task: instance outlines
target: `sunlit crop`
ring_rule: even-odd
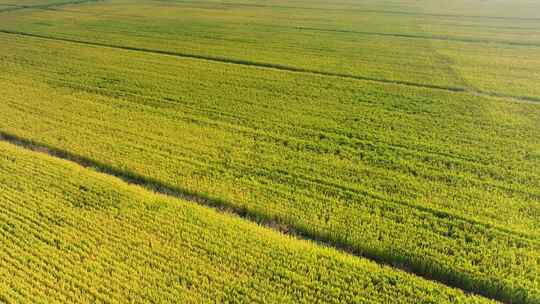
[[[420,275],[469,292],[512,303],[537,303],[540,299],[540,117],[539,90],[540,39],[535,32],[526,40],[517,29],[490,36],[488,28],[511,24],[540,28],[538,22],[496,10],[501,18],[481,17],[482,2],[471,8],[470,17],[455,17],[464,3],[456,2],[445,12],[427,4],[422,12],[414,7],[416,1],[404,1],[390,12],[380,1],[309,4],[311,8],[293,8],[307,3],[239,3],[139,1],[109,1],[0,12],[0,134],[4,139],[29,143],[63,157],[81,159],[88,167],[170,193],[181,193],[193,198],[179,206],[205,205],[231,210],[251,220],[276,223],[291,233],[419,275],[415,277],[398,273],[410,283],[435,288]],[[44,270],[31,278],[51,284],[64,274],[83,281],[70,284],[65,298],[94,294],[119,300],[133,289],[134,302],[153,295],[141,295],[134,280],[129,290],[119,291],[122,281],[114,281],[115,290],[79,292],[78,286],[95,286],[80,271],[98,271],[97,282],[116,269],[102,264],[112,258],[121,269],[141,275],[149,270],[154,286],[170,283],[169,290],[194,301],[214,297],[248,300],[264,286],[276,292],[267,295],[271,301],[307,299],[332,300],[331,284],[336,279],[344,297],[336,296],[336,303],[365,299],[380,302],[404,292],[403,303],[415,298],[404,291],[417,288],[385,283],[381,290],[369,288],[355,300],[353,292],[366,283],[365,260],[332,251],[328,264],[311,263],[317,254],[329,254],[318,245],[301,243],[263,228],[265,236],[249,232],[255,225],[193,206],[195,220],[184,214],[163,236],[172,237],[176,228],[187,238],[159,246],[189,246],[188,256],[160,254],[156,266],[175,269],[170,276],[183,272],[173,261],[189,260],[202,268],[186,269],[181,280],[166,279],[146,265],[130,271],[129,250],[122,247],[126,260],[111,256],[95,259],[98,264],[45,277],[47,264],[31,264]],[[100,188],[103,177],[84,169],[86,177],[59,177],[80,170],[39,155],[40,162],[55,164],[53,171],[30,183],[32,156],[6,146],[1,165],[8,162],[10,153],[21,154],[25,165],[11,166],[2,177],[15,176],[13,184],[1,191],[3,205],[15,204],[12,193],[36,205],[42,195],[44,203],[61,208],[68,201],[76,205],[56,212],[60,217],[78,204],[103,205],[120,196],[121,205],[136,209],[128,221],[141,217],[136,226],[144,235],[131,234],[114,218],[117,207],[91,212],[84,226],[101,215],[115,225],[117,237],[145,247],[144,258],[151,257],[153,233],[182,210],[170,197],[163,203],[140,188],[104,186],[106,190],[86,193],[84,187]],[[328,274],[327,280],[301,281],[289,290],[274,282],[284,273],[294,277],[303,271]],[[228,267],[204,277],[199,271],[217,265],[206,258],[226,259]],[[40,226],[47,216],[22,208],[13,218],[42,216],[30,222]],[[77,259],[69,252],[53,253],[61,268]],[[225,230],[235,245],[219,245],[219,233],[203,232]],[[444,303],[453,292],[443,288],[431,300]],[[236,261],[240,253],[226,255],[234,246],[255,252]],[[374,276],[398,275],[389,268],[378,268]],[[450,29],[449,20],[463,25],[459,31],[441,36]],[[153,207],[163,205],[167,212],[158,212],[157,222],[152,222]],[[327,267],[343,259],[357,266]],[[263,250],[261,268],[255,272],[258,250]],[[359,285],[345,286],[353,272]],[[46,185],[54,185],[55,192],[45,195]],[[290,251],[300,262],[287,262]],[[93,231],[105,229],[98,219]],[[427,297],[429,292],[419,288],[419,297]],[[83,236],[97,244],[92,232]],[[231,271],[245,264],[247,272]],[[360,267],[358,271],[343,271],[344,267]],[[29,295],[36,285],[24,285]],[[191,246],[190,228],[196,241]],[[208,245],[198,237],[208,236]],[[132,198],[142,204],[129,203]]]

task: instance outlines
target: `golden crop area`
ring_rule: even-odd
[[[0,0],[0,303],[100,302],[105,303],[261,302],[282,303],[447,303],[468,302],[540,303],[540,2],[529,0],[459,0],[448,3],[440,0],[321,1],[289,0],[188,1],[166,0],[41,0],[19,1]]]

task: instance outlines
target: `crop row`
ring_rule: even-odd
[[[0,255],[0,299],[9,301],[43,303],[84,302],[114,303],[130,301],[189,302],[213,301],[288,302],[311,302],[322,301],[331,303],[382,302],[393,300],[404,303],[431,302],[488,302],[478,297],[466,296],[461,292],[358,258],[353,257],[303,241],[293,239],[254,224],[183,201],[159,196],[113,179],[39,153],[29,152],[5,143],[0,143],[0,241],[2,248]]]

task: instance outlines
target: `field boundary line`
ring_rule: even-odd
[[[0,33],[31,37],[86,45],[141,52],[202,60],[255,67],[279,70],[290,72],[305,73],[326,76],[345,78],[383,83],[418,87],[420,88],[437,89],[458,92],[466,92],[466,88],[448,86],[424,84],[406,81],[382,79],[343,73],[336,73],[297,67],[286,65],[254,61],[239,59],[235,59],[223,57],[202,55],[172,51],[160,50],[131,46],[126,46],[104,43],[79,40],[68,38],[55,37],[39,34],[29,33],[25,32],[0,29]]]
[[[303,227],[294,225],[286,222],[288,220],[275,216],[267,215],[250,210],[246,207],[235,206],[231,203],[220,198],[175,186],[165,184],[156,179],[148,177],[123,169],[115,168],[102,162],[26,138],[4,131],[0,130],[0,141],[14,145],[30,151],[43,154],[75,164],[83,168],[116,178],[127,184],[136,186],[150,192],[167,196],[176,199],[180,199],[206,207],[211,208],[221,213],[235,216],[300,240],[310,241],[320,246],[334,249],[345,254],[360,258],[364,258],[381,265],[387,266],[397,270],[405,272],[425,280],[431,281],[475,295],[499,302],[519,304],[519,301],[505,298],[500,298],[498,293],[485,292],[459,283],[459,272],[451,273],[436,264],[429,264],[432,271],[427,270],[426,265],[416,264],[409,261],[378,254],[378,250],[374,249],[369,252],[365,250],[357,249],[350,245],[335,239],[329,234],[317,234]],[[484,282],[490,284],[493,288],[493,282]],[[505,289],[501,284],[500,289]]]
[[[472,90],[468,88],[456,86],[447,86],[427,84],[405,81],[384,79],[350,74],[329,72],[278,64],[222,57],[201,55],[195,54],[153,49],[131,46],[126,46],[79,40],[68,38],[55,37],[39,34],[0,29],[0,33],[50,40],[64,42],[80,44],[84,45],[139,52],[200,60],[245,66],[250,67],[275,70],[296,73],[302,73],[330,77],[334,77],[386,84],[407,86],[419,88],[441,90],[449,92],[462,93],[471,93],[478,96],[493,97],[498,97],[517,102],[535,103],[540,103],[540,97],[507,95],[499,93],[488,92],[477,90]],[[101,1],[99,0],[83,0],[86,1]]]

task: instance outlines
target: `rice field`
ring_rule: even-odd
[[[268,3],[256,1],[250,2],[166,1],[162,0],[116,1],[91,1],[76,5],[53,6],[48,9],[36,9],[22,10],[15,14],[4,14],[0,29],[115,46],[132,47],[255,64],[272,65],[362,78],[405,83],[540,100],[540,89],[535,84],[540,81],[540,18],[534,18],[529,14],[540,11],[540,5],[531,1],[522,1],[502,12],[504,1],[487,0],[489,6],[499,9],[488,14],[483,1],[474,1],[477,5],[458,2],[446,12],[436,8],[438,1],[367,1],[351,1],[343,3],[303,2]]]
[[[0,298],[2,302],[56,303],[91,302],[95,303],[162,302],[198,303],[205,302],[251,302],[310,303],[323,301],[328,303],[387,302],[399,297],[397,303],[415,301],[445,303],[490,303],[482,298],[465,295],[460,291],[360,259],[309,242],[291,238],[233,216],[216,212],[185,201],[158,195],[127,184],[117,179],[82,168],[77,165],[0,142],[0,173],[1,206],[0,243],[12,245],[2,248],[0,264]]]
[[[67,2],[31,1],[23,6],[0,0],[0,82],[0,205],[2,209],[2,275],[11,279],[0,280],[0,302],[219,302],[440,303],[473,302],[540,303],[540,102],[540,23],[538,3],[523,0],[511,7],[503,1],[456,1],[442,9],[439,1],[239,1],[234,3],[209,1],[117,0]]]

